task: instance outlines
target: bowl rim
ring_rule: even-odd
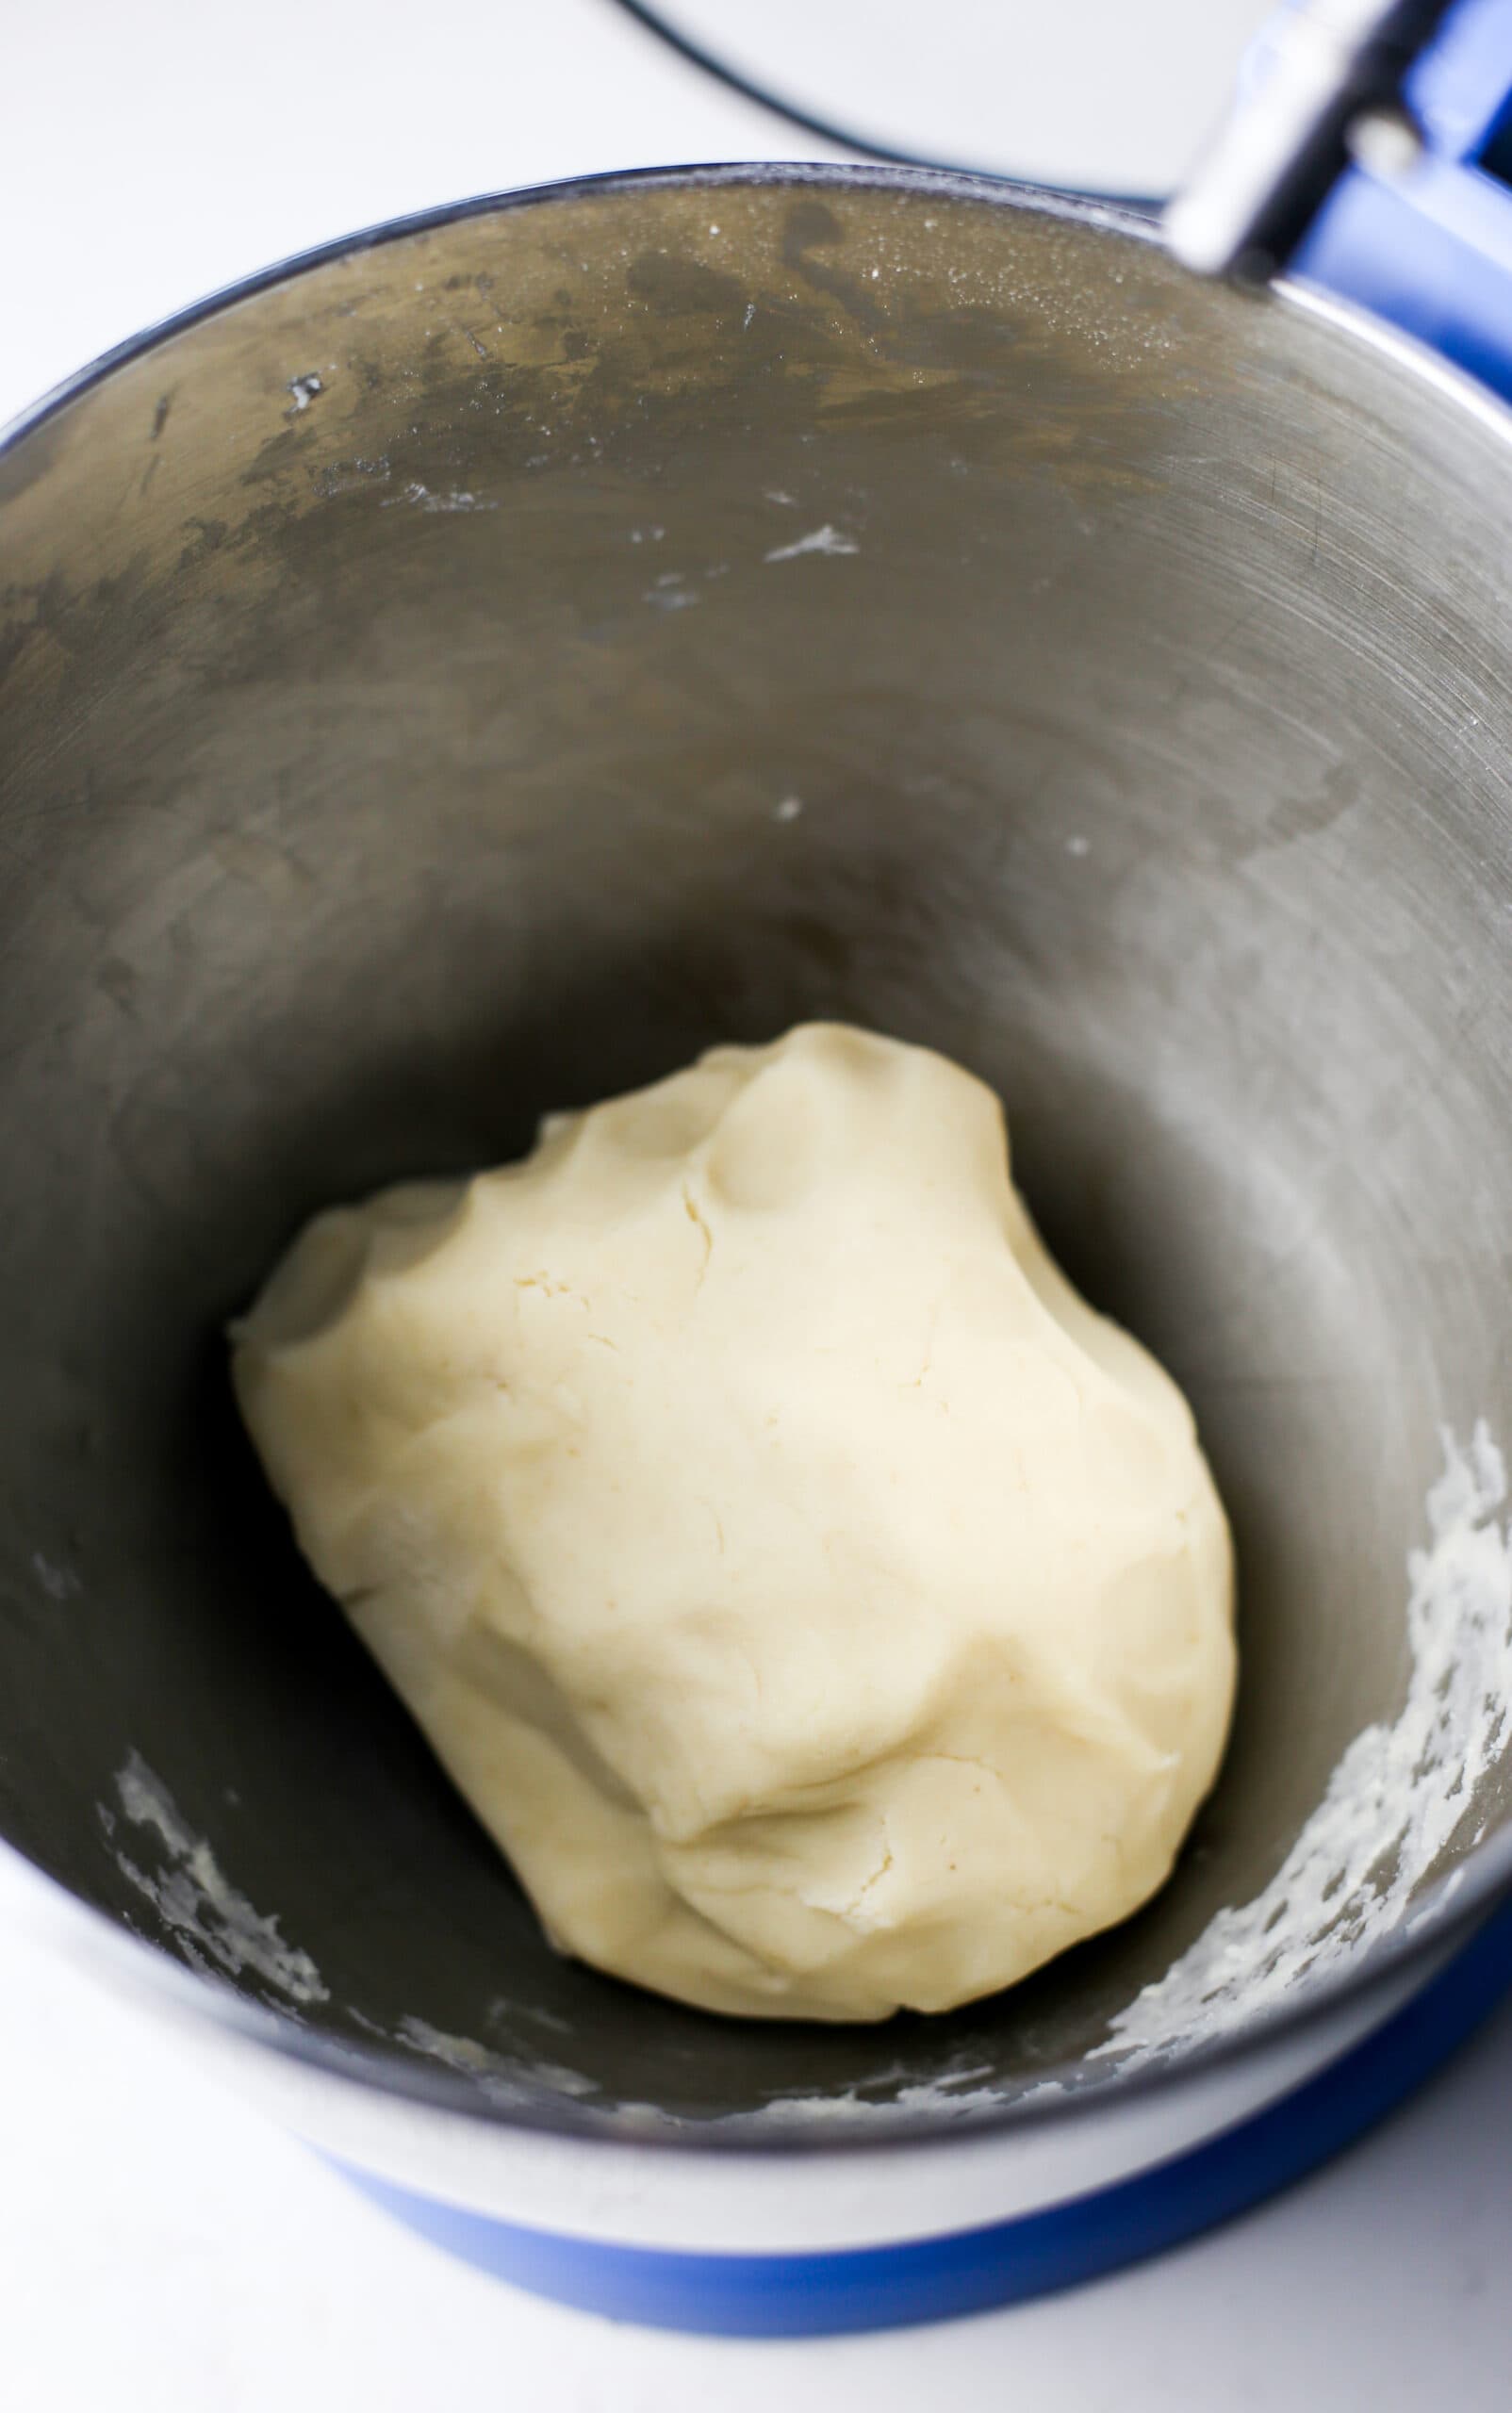
[[[901,2153],[1085,2119],[1114,2106],[1156,2097],[1306,2034],[1348,2005],[1388,1993],[1417,1969],[1424,1981],[1512,1890],[1512,1820],[1468,1850],[1354,1965],[1328,1975],[1171,2060],[1155,2059],[1123,2070],[1113,2061],[1101,2083],[1041,2099],[917,2119],[878,2134],[859,2126],[810,2124],[789,2135],[728,2135],[722,2118],[618,2130],[594,2118],[591,2103],[566,2099],[560,2118],[549,2107],[502,2106],[481,2094],[470,2076],[309,2028],[290,2012],[249,2000],[226,1984],[211,1981],[74,1892],[9,1840],[0,1836],[0,1867],[46,1940],[167,2006],[173,2003],[314,2072],[488,2126],[605,2149],[651,2148],[659,2154],[772,2159]],[[0,461],[64,409],[120,370],[219,314],[317,270],[465,222],[527,209],[661,190],[711,191],[731,187],[888,191],[1056,218],[1159,249],[1159,225],[1115,203],[965,171],[908,166],[757,160],[615,171],[463,198],[371,225],[281,259],[202,298],[97,355],[0,427]],[[1283,277],[1270,290],[1282,306],[1296,307],[1428,385],[1512,451],[1512,409],[1430,349],[1323,290]],[[1044,2071],[1034,2085],[1064,2078],[1071,2062]]]

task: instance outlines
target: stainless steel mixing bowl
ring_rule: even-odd
[[[719,2151],[865,2144],[864,2122],[826,2126],[815,2104],[889,2106],[888,2142],[1003,2140],[1290,2047],[1322,2018],[1378,2016],[1512,1880],[1507,1764],[1486,1772],[1392,1936],[1214,2043],[1196,2033],[1139,2073],[1094,2050],[1138,1991],[1277,1870],[1354,1735],[1396,1714],[1407,1678],[1406,1571],[1448,1426],[1512,1434],[1505,1290],[1512,1214],[1512,814],[1506,744],[1512,485],[1505,422],[1443,376],[1336,314],[1195,284],[1134,224],[941,176],[725,170],[601,182],[447,213],[279,271],[93,369],[22,425],[0,460],[0,1826],[18,1852],[95,1914],[147,1940],[122,1971],[201,1973],[177,1996],[334,2099],[420,2107],[502,2155],[551,2139],[614,2153]],[[517,1887],[299,1560],[235,1424],[222,1330],[304,1215],[387,1179],[499,1161],[528,1143],[535,1119],[810,1015],[850,1018],[947,1050],[1002,1091],[1023,1185],[1067,1270],[1159,1352],[1191,1394],[1238,1534],[1244,1674],[1232,1750],[1173,1884],[1143,1914],[993,2002],[875,2031],[719,2023],[555,1959]]]

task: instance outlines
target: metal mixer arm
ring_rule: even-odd
[[[1280,270],[1363,306],[1436,350],[1500,394],[1512,400],[1512,0],[1306,0],[1273,19],[1248,55],[1235,107],[1217,142],[1165,215],[1166,237],[1178,258],[1200,272],[1268,277]]]

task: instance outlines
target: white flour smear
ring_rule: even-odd
[[[1393,1724],[1369,1726],[1350,1745],[1280,1871],[1256,1900],[1220,1912],[1195,1944],[1112,2023],[1109,2038],[1091,2058],[1117,2054],[1128,2067],[1223,2034],[1271,2007],[1298,1982],[1339,1969],[1401,1922],[1418,1888],[1463,1820],[1479,1782],[1501,1756],[1512,1690],[1512,1541],[1501,1517],[1508,1490],[1504,1456],[1481,1420],[1466,1449],[1444,1428],[1445,1470],[1426,1497],[1429,1544],[1410,1553],[1407,1629],[1412,1668],[1405,1702]]]
[[[330,1993],[309,1955],[282,1939],[276,1917],[262,1914],[227,1880],[207,1843],[193,1834],[182,1817],[169,1790],[135,1750],[114,1779],[123,1814],[136,1828],[156,1830],[168,1864],[156,1874],[146,1873],[123,1849],[112,1845],[118,1867],[178,1937],[186,1958],[197,1967],[238,1977],[251,1971],[294,2004],[326,2001]],[[102,1808],[101,1816],[107,1834],[112,1834],[116,1820]]]
[[[482,2093],[505,2108],[538,2107],[543,2093],[579,2097],[597,2093],[597,2082],[566,2067],[544,2061],[518,2062],[472,2040],[448,2033],[411,2014],[400,2021],[393,2039],[453,2070],[475,2078]]]
[[[756,2111],[724,2115],[715,2123],[722,2136],[786,2130],[800,2126],[866,2128],[912,2123],[925,2114],[933,2120],[967,2117],[984,2109],[1002,2110],[1008,2098],[993,2088],[974,2085],[972,2081],[992,2076],[991,2066],[980,2066],[929,2081],[899,2086],[880,2099],[853,2088],[837,2094],[776,2097]]]

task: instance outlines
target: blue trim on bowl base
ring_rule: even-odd
[[[1165,2250],[1261,2202],[1339,2152],[1392,2109],[1466,2040],[1512,1984],[1512,1906],[1494,1914],[1449,1966],[1379,2028],[1291,2094],[1195,2150],[1098,2192],[985,2227],[896,2245],[785,2255],[702,2255],[603,2243],[538,2231],[442,2203],[337,2162],[334,2165],[371,2201],[442,2248],[532,2292],[614,2319],[684,2331],[750,2337],[808,2336],[909,2325],[961,2316],[1066,2288]]]

